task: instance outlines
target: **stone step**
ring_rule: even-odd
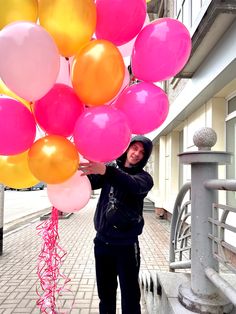
[[[183,273],[165,272],[153,270],[142,270],[139,275],[142,297],[146,305],[147,311],[148,314],[195,314],[194,308],[193,306],[193,311],[185,308],[180,302],[178,297],[179,295],[179,287],[186,284],[190,285],[191,277],[191,273]],[[233,274],[221,273],[221,275],[224,279],[224,280],[230,284],[230,286],[235,287],[236,281],[236,275]],[[204,311],[204,313],[223,313],[221,310],[221,306],[213,303],[214,306],[211,311]],[[230,312],[228,311],[229,307],[227,307],[227,311],[223,311],[225,313],[236,314],[236,309],[234,306]],[[196,296],[196,301],[198,300]]]
[[[144,211],[154,211],[155,209],[154,202],[151,201],[147,198],[145,198],[144,201]]]

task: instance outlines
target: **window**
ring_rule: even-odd
[[[228,101],[228,114],[230,114],[235,111],[236,113],[236,96],[232,98]]]
[[[236,153],[236,96],[228,100],[228,116],[226,120],[226,148],[227,152],[231,152],[233,155],[232,159],[232,163],[226,166],[226,178],[229,179],[235,179],[236,175],[236,157],[235,159]],[[236,193],[234,192],[227,192],[227,204],[234,207],[236,206]]]
[[[198,16],[200,12],[203,5],[204,0],[175,0],[175,15],[178,20],[179,20],[189,29],[192,27]]]
[[[192,15],[191,13],[192,21],[192,23],[193,25],[196,20],[202,7],[202,1],[200,0],[195,1],[197,0],[193,1],[192,2],[192,7],[191,11]]]
[[[183,178],[183,165],[180,161],[179,164],[179,190],[182,186],[184,181]],[[183,141],[183,130],[179,132],[179,153],[182,153],[183,151],[184,146]]]

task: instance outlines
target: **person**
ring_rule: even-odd
[[[117,279],[119,278],[120,289],[121,293],[121,306],[123,314],[141,314],[140,300],[141,296],[139,284],[140,252],[138,237],[142,232],[144,224],[143,213],[143,205],[144,199],[153,186],[153,180],[150,174],[143,169],[147,162],[152,152],[152,142],[147,137],[141,136],[136,136],[132,138],[129,146],[125,153],[112,163],[106,164],[98,162],[84,162],[80,164],[80,168],[89,179],[93,190],[102,188],[94,216],[94,221],[96,232],[96,236],[94,240],[94,248],[96,275],[98,294],[100,300],[99,309],[99,314],[111,314],[116,313],[116,298],[118,283]],[[114,208],[115,203],[115,211],[110,215],[109,211]]]

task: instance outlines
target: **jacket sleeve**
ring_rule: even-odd
[[[92,175],[88,175],[88,178],[91,184],[92,190],[94,190],[102,188],[105,180],[105,176],[103,175],[95,174],[97,175],[93,174]]]
[[[120,169],[107,165],[105,175],[106,179],[110,184],[119,188],[125,190],[129,193],[136,194],[145,194],[149,192],[153,186],[153,180],[150,174],[143,170],[137,174],[132,175],[125,172]]]

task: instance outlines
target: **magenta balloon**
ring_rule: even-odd
[[[36,134],[36,124],[33,116],[31,112],[22,104],[16,100],[6,97],[0,97],[0,151],[0,155],[7,155],[5,156],[15,155],[27,150],[31,147],[34,141]]]
[[[54,85],[52,89],[44,96],[39,100],[34,103],[33,108],[36,120],[39,125],[45,132],[49,134],[60,135],[66,137],[72,135],[76,121],[81,114],[84,110],[84,106],[72,88],[64,84],[58,84],[60,83]]]
[[[137,36],[135,37],[131,40],[125,44],[118,47],[118,48],[124,58],[125,57],[131,56],[134,44]],[[144,27],[150,23],[150,20],[148,14],[146,14],[146,16],[143,26]]]
[[[145,134],[150,132],[154,130],[160,126],[165,120],[168,114],[169,106],[168,98],[166,94],[162,89],[155,85],[151,83],[145,82],[140,82],[129,87],[124,90],[116,100],[113,105],[120,110],[124,112],[128,119],[132,133],[135,134]]]
[[[185,65],[190,55],[191,49],[191,38],[188,30],[182,23],[177,20],[170,18],[160,18],[144,27],[137,37],[133,49],[131,58],[132,70],[137,79],[150,82],[156,82],[169,79],[171,77],[175,76]]]
[[[103,105],[104,106],[95,107],[88,109],[80,116],[76,123],[73,136],[75,144],[80,154],[89,160],[104,162],[112,161],[118,157],[125,151],[129,144],[131,137],[131,132],[125,115],[118,109]]]
[[[50,201],[54,207],[63,212],[74,212],[78,211],[84,207],[88,202],[91,196],[91,185],[89,179],[85,176],[81,176],[82,172],[78,170],[74,175],[67,180],[59,184],[47,184],[47,191],[48,197]]]
[[[114,1],[108,0],[96,0],[97,16],[97,24],[95,32],[97,39],[104,39],[110,41],[114,44],[118,46],[122,45],[128,42],[137,35],[140,31],[144,23],[146,15],[146,0],[127,0],[129,1],[119,0]]]
[[[19,96],[30,101],[34,101],[42,97],[51,89],[55,82],[59,71],[60,60],[57,47],[54,41],[47,31],[39,25],[29,22],[16,22],[8,25],[1,30],[0,35],[0,76],[9,89]]]

